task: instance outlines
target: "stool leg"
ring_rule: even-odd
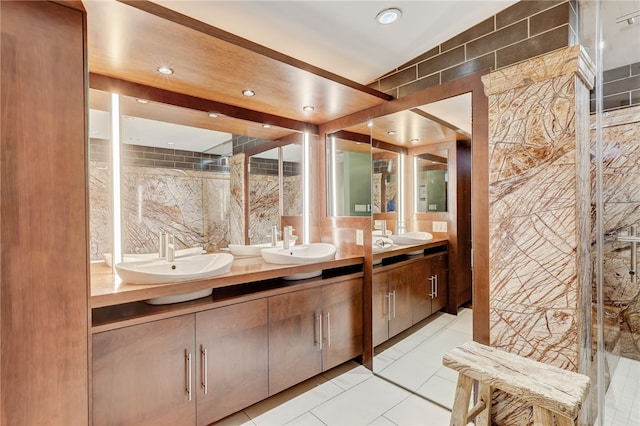
[[[467,424],[468,411],[473,382],[473,379],[461,373],[459,373],[453,407],[450,422],[450,426],[463,426]]]
[[[476,418],[475,425],[478,426],[491,426],[491,417],[492,395],[492,387],[488,384],[484,382],[480,382],[478,388],[478,401],[483,400],[486,405],[486,409],[480,412]]]
[[[533,408],[533,422],[534,426],[551,426],[554,424],[553,415],[549,410],[542,408],[538,406],[534,405]]]
[[[556,413],[555,416],[557,426],[574,426],[575,424],[574,420]]]

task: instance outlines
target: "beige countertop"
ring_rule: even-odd
[[[144,300],[152,298],[192,292],[212,288],[218,288],[278,278],[293,274],[308,272],[320,269],[324,270],[362,264],[364,264],[364,256],[338,256],[333,260],[311,264],[297,265],[282,265],[266,263],[261,257],[241,258],[235,259],[229,272],[209,279],[176,283],[149,285],[137,285],[124,282],[103,263],[91,264],[91,293],[90,304],[91,308],[103,307]]]
[[[391,248],[387,250],[377,253],[373,253],[373,262],[378,261],[378,260],[401,255],[405,255],[411,252],[419,250],[425,250],[436,247],[448,245],[448,238],[442,238],[434,237],[430,242],[422,244],[408,245],[395,245]]]

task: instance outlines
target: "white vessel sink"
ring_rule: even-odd
[[[409,232],[402,234],[396,235],[392,235],[390,237],[395,244],[404,245],[422,244],[431,241],[433,238],[432,234],[425,232]]]
[[[137,254],[139,253],[125,254],[123,256],[123,262],[135,262],[137,261],[158,259],[159,255],[156,251],[155,253],[149,253]],[[175,257],[183,257],[187,256],[200,255],[204,253],[203,247],[194,247],[192,248],[183,249],[175,251]],[[112,266],[112,253],[103,253],[103,258],[107,266],[110,267]]]
[[[213,253],[204,255],[179,258],[170,263],[165,259],[159,259],[143,261],[129,262],[123,262],[116,265],[116,269],[119,276],[126,282],[132,284],[160,284],[180,282],[209,278],[227,272],[230,268],[233,261],[233,256],[227,253]]]
[[[123,262],[116,265],[117,272],[123,281],[132,284],[163,284],[205,279],[226,273],[230,270],[233,260],[233,255],[226,253],[213,253],[204,255],[183,257],[170,262],[164,259],[160,259],[132,262]],[[211,288],[193,292],[169,296],[160,297],[147,300],[149,304],[165,304],[182,302],[208,296],[213,293]]]
[[[228,248],[230,249],[231,254],[237,257],[256,257],[261,256],[262,249],[269,248],[274,248],[271,243],[266,243],[262,244],[247,245],[233,244],[229,244]],[[275,248],[283,248],[283,241],[277,241]],[[290,240],[290,246],[295,246],[295,240]]]
[[[289,249],[279,248],[270,248],[262,249],[261,254],[265,262],[277,264],[307,264],[321,262],[334,259],[336,254],[336,248],[333,244],[323,243],[312,243],[308,244],[290,247]],[[321,275],[322,269],[314,271],[286,276],[284,279],[294,280],[310,278]]]

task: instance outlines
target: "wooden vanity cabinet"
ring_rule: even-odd
[[[268,397],[268,310],[267,298],[246,302],[196,313],[196,349],[197,426],[204,426],[214,422]]]
[[[445,252],[428,255],[423,258],[400,262],[396,265],[389,265],[380,270],[373,273],[372,286],[373,343],[374,347],[405,330],[446,306],[448,294],[448,254]]]
[[[93,339],[93,425],[129,424],[144,425],[207,425],[267,397],[268,393],[268,362],[267,299],[251,301],[94,334]]]
[[[413,264],[406,264],[384,271],[374,272],[372,285],[373,289],[373,341],[374,347],[412,326],[412,292]]]
[[[362,354],[363,342],[363,320],[362,279],[358,278],[318,287],[275,296],[269,298],[269,391],[272,395],[357,356]]]
[[[423,262],[416,263],[413,269],[412,292],[412,304],[413,318],[412,325],[417,323],[443,308],[447,305],[448,293],[448,257],[447,253],[440,253],[425,258]]]
[[[196,420],[195,367],[194,315],[183,315],[176,317],[99,333],[93,335],[92,417],[94,426],[105,425],[194,425]]]

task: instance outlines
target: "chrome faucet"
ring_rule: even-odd
[[[163,259],[166,258],[167,254],[167,234],[161,230],[158,234],[159,255],[159,259]]]
[[[403,221],[396,221],[396,226],[395,233],[399,235],[399,234],[404,233],[405,229],[406,231],[405,226]]]
[[[292,231],[292,227],[290,226],[287,226],[283,227],[283,248],[285,249],[289,249],[290,242],[290,238]]]
[[[166,257],[168,262],[173,262],[175,258],[175,239],[174,235],[170,234],[167,234],[166,239]]]
[[[271,246],[275,247],[277,245],[279,230],[278,232],[278,227],[275,225],[273,225],[271,229]]]
[[[386,237],[387,228],[386,224],[386,220],[382,220],[381,223],[381,227],[382,235]]]

